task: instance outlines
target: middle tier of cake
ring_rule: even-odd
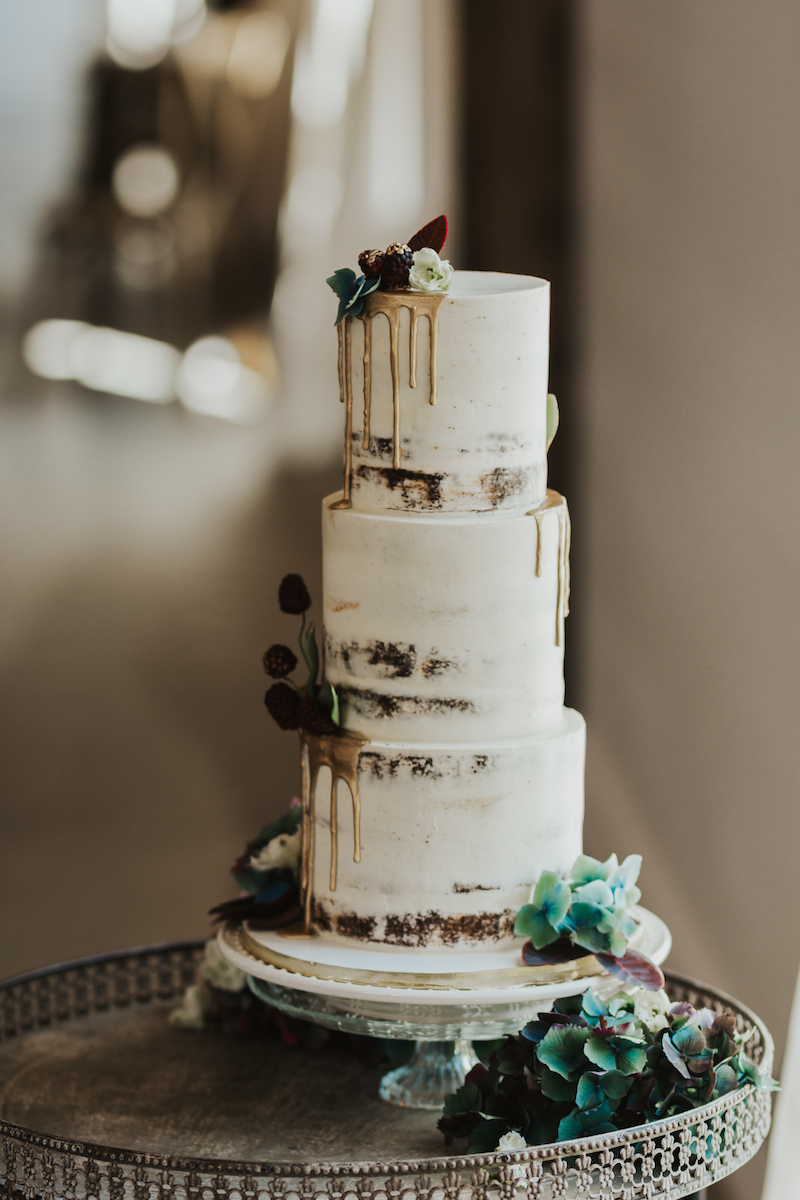
[[[550,490],[543,504],[528,512],[437,517],[382,515],[332,507],[339,495],[328,497],[323,505],[325,673],[340,695],[343,726],[373,741],[468,743],[472,741],[530,737],[556,727],[563,710],[563,630],[569,595],[569,517],[565,499]]]

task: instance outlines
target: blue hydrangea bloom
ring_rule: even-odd
[[[530,902],[522,907],[517,915],[515,923],[515,933],[519,936],[529,937],[537,950],[549,945],[561,935],[560,927],[568,913],[572,899],[570,885],[554,872],[543,871],[537,883]]]

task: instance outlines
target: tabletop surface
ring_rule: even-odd
[[[177,1028],[167,1019],[174,1002],[91,1014],[64,1027],[40,1030],[0,1045],[0,1119],[43,1132],[93,1143],[163,1154],[273,1162],[341,1161],[432,1157],[444,1153],[443,1137],[436,1129],[437,1113],[402,1109],[379,1100],[377,1089],[383,1068],[372,1065],[354,1043],[333,1042],[318,1049],[286,1045],[270,1038],[236,1039],[214,1031]]]

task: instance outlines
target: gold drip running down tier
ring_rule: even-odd
[[[542,520],[546,511],[556,508],[559,524],[558,573],[558,595],[556,612],[555,635],[556,647],[561,645],[564,620],[569,613],[570,579],[571,522],[566,499],[552,489],[547,489],[546,499],[542,504],[527,514],[536,518],[537,538],[535,569],[536,577],[542,577]]]
[[[399,468],[401,459],[400,426],[400,381],[399,350],[400,314],[403,307],[410,311],[409,348],[409,385],[413,390],[417,384],[417,341],[419,318],[428,317],[430,344],[430,405],[436,405],[438,318],[439,309],[445,297],[443,293],[391,292],[375,291],[368,296],[358,319],[364,323],[363,373],[364,377],[364,423],[363,448],[368,450],[370,432],[372,319],[383,312],[389,322],[393,415],[393,468]],[[338,364],[340,391],[340,400],[346,405],[345,426],[345,455],[343,497],[331,506],[337,509],[350,508],[351,501],[353,389],[351,363],[351,318],[347,316],[338,324],[339,349]]]
[[[330,889],[335,892],[338,860],[338,827],[337,784],[341,779],[350,789],[353,808],[354,842],[354,863],[361,861],[361,845],[360,834],[361,818],[358,782],[358,762],[360,751],[369,739],[347,732],[338,735],[318,737],[301,730],[302,796],[302,820],[300,878],[301,899],[304,911],[304,930],[307,935],[311,933],[315,847],[315,800],[317,784],[321,768],[326,765],[331,771],[330,813],[331,848]]]

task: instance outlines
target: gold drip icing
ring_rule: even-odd
[[[552,489],[547,489],[546,499],[540,506],[527,514],[535,517],[537,531],[535,569],[536,578],[542,575],[542,521],[547,510],[556,509],[559,526],[558,559],[558,592],[556,614],[555,641],[556,646],[562,645],[562,632],[564,619],[569,613],[570,575],[569,557],[571,544],[571,523],[568,507],[565,499]]]
[[[364,432],[362,448],[366,450],[369,446],[371,403],[371,355],[372,333],[372,314],[364,312],[362,319],[364,326],[363,377],[364,397]]]
[[[351,507],[350,494],[351,490],[352,446],[352,400],[351,353],[351,318],[346,316],[337,327],[339,332],[340,400],[346,404],[345,427],[345,455],[343,489],[343,497],[330,506],[334,509],[346,509]]]
[[[369,449],[371,405],[372,320],[377,313],[384,313],[389,323],[393,418],[393,468],[399,468],[401,459],[400,430],[400,383],[399,350],[400,312],[404,307],[410,311],[409,351],[409,387],[417,387],[417,347],[419,318],[426,315],[429,323],[430,353],[429,374],[430,404],[435,406],[437,398],[438,313],[445,293],[377,292],[368,295],[359,318],[364,324],[363,372],[364,376],[364,429],[362,449]],[[340,400],[346,404],[344,485],[342,498],[331,505],[335,509],[351,508],[352,432],[351,317],[345,317],[339,325],[339,368]]]
[[[337,361],[339,384],[339,393],[340,403],[344,403],[345,397],[344,366],[344,332],[346,325],[346,320],[337,324],[338,344],[338,350]]]
[[[303,898],[305,932],[310,935],[315,852],[316,789],[321,767],[328,766],[331,772],[330,814],[331,846],[330,890],[335,891],[338,862],[338,824],[337,785],[339,780],[345,782],[350,790],[353,809],[354,841],[354,863],[361,861],[361,814],[358,781],[358,762],[361,749],[369,739],[350,733],[320,737],[301,731],[302,807],[302,834],[300,872],[300,887]]]

